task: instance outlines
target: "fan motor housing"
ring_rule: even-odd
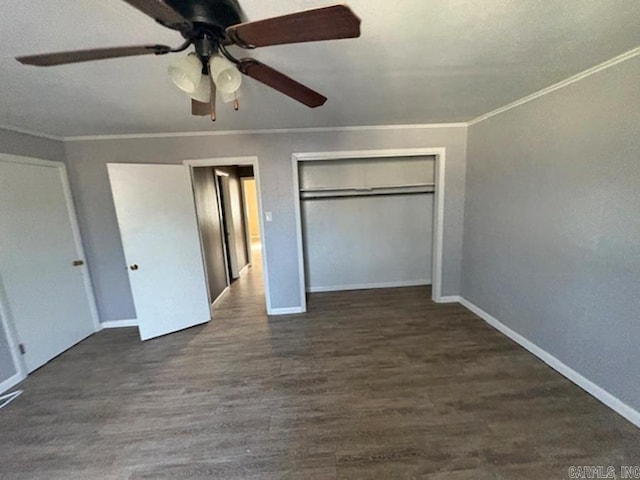
[[[227,27],[243,22],[240,6],[236,0],[165,0],[166,3],[188,20],[198,29],[207,30],[211,33],[215,33],[220,38],[224,37],[224,32]]]

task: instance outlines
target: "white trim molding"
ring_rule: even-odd
[[[254,166],[254,163],[258,163],[258,157],[254,156],[243,156],[241,157],[227,157],[183,160],[183,164],[192,167],[217,167],[241,165],[250,165]],[[219,172],[223,175],[229,175],[224,172]]]
[[[238,273],[239,275],[240,276],[244,275],[251,266],[251,263],[249,262],[243,266],[239,271]]]
[[[126,319],[124,320],[120,320],[106,321],[101,323],[102,329],[110,329],[123,328],[136,327],[140,326],[137,319]]]
[[[466,126],[471,126],[512,109],[541,97],[577,82],[583,79],[640,55],[640,46],[613,58],[593,67],[583,71],[564,80],[522,98],[499,108],[482,115],[468,122]]]
[[[301,314],[306,312],[306,308],[298,307],[291,307],[289,308],[282,308],[268,309],[267,314],[271,316],[277,316],[286,315]]]
[[[107,140],[145,139],[160,138],[183,137],[214,136],[251,135],[271,135],[275,134],[345,132],[370,131],[393,130],[408,130],[425,129],[448,128],[466,128],[467,124],[463,122],[456,123],[407,124],[391,125],[375,125],[324,127],[290,128],[272,129],[256,129],[240,130],[173,132],[153,133],[117,134],[92,135],[57,137],[49,137],[62,140],[66,142],[79,142],[84,141]],[[30,134],[37,135],[35,132]]]
[[[0,395],[10,389],[14,387],[24,380],[26,377],[19,372],[1,382],[0,383]]]
[[[418,280],[403,281],[391,282],[375,283],[325,286],[307,288],[307,293],[315,293],[341,291],[358,290],[375,289],[398,288],[406,287],[423,286],[431,285],[431,280],[423,279]]]
[[[307,312],[306,289],[306,278],[304,258],[304,245],[302,231],[302,225],[301,202],[299,194],[300,189],[299,178],[299,154],[292,154],[292,161],[293,188],[294,198],[294,209],[296,228],[296,238],[298,270],[298,282],[300,305],[301,312]]]
[[[61,168],[65,165],[61,162],[31,157],[10,154],[0,153],[0,160],[6,162],[28,165],[56,168]],[[66,172],[66,168],[64,171]]]
[[[435,302],[440,304],[457,303],[461,303],[462,301],[462,297],[458,296],[442,296]]]
[[[566,378],[635,425],[640,427],[640,412],[625,403],[604,389],[571,368],[551,354],[504,324],[490,314],[466,299],[461,297],[460,303],[469,310],[474,313],[494,328],[502,333],[537,357]]]
[[[433,257],[431,277],[432,281],[432,299],[438,303],[442,297],[442,279],[444,228],[445,182],[446,158],[446,147],[426,147],[424,148],[389,149],[293,153],[292,158],[293,187],[294,191],[298,260],[300,303],[306,312],[306,285],[300,199],[299,170],[299,162],[310,161],[328,161],[344,159],[365,158],[386,158],[432,156],[436,156],[435,167],[434,224],[433,233]]]
[[[230,291],[230,287],[228,284],[223,290],[216,298],[212,303],[211,305],[212,309],[214,307],[224,298],[225,294],[229,292]]]
[[[18,334],[14,324],[9,314],[8,302],[4,288],[2,278],[0,278],[0,327],[6,338],[14,369],[16,373],[1,384],[2,388],[10,388],[17,383],[25,379],[28,374],[27,368],[18,346],[19,345]],[[0,388],[0,393],[3,391]]]

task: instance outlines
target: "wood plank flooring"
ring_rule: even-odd
[[[215,322],[142,344],[135,329],[108,330],[96,334],[37,371],[22,384],[26,393],[0,412],[0,479],[223,479],[227,480],[274,479],[567,479],[570,465],[640,465],[640,431],[460,306],[433,304],[427,287],[318,294],[310,295],[309,314],[274,318],[265,316],[260,267],[255,265],[215,308]]]

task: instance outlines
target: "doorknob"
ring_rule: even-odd
[[[136,264],[132,264],[130,267],[131,270],[134,271],[138,270],[139,268],[140,267]]]
[[[75,260],[72,262],[72,266],[77,267],[85,265],[83,260]]]

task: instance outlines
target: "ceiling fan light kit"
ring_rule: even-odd
[[[215,120],[216,91],[219,91],[224,102],[234,102],[234,109],[238,111],[238,98],[243,74],[256,80],[311,108],[316,108],[324,104],[327,98],[278,71],[252,58],[237,59],[226,49],[231,44],[246,49],[268,46],[339,39],[355,38],[360,36],[360,20],[346,5],[337,5],[309,10],[254,22],[243,22],[243,14],[237,0],[123,0],[128,4],[149,16],[165,27],[179,31],[186,41],[175,49],[164,45],[149,45],[83,50],[17,57],[18,61],[27,65],[50,66],[104,59],[149,54],[160,55],[184,51],[193,45],[196,51],[183,57],[169,67],[168,72],[173,83],[192,97],[192,114],[200,116],[209,115]]]
[[[212,90],[210,83],[212,79],[215,84],[216,88],[225,103],[236,102],[239,96],[238,92],[242,83],[242,75],[235,65],[225,58],[218,55],[212,56],[207,64],[203,65],[195,53],[190,53],[168,67],[168,74],[175,85],[181,90],[187,93],[192,99],[205,104],[210,103]],[[237,104],[234,109],[238,110]]]

